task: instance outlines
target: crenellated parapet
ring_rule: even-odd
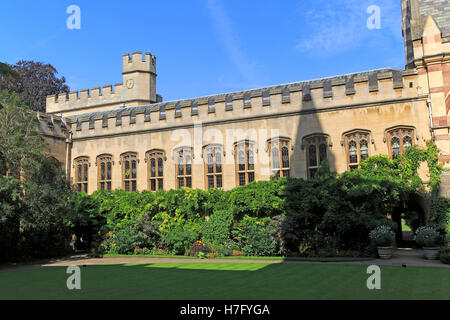
[[[131,106],[144,105],[157,102],[163,99],[156,94],[156,57],[150,53],[134,52],[131,56],[128,54],[123,55],[123,82],[114,85],[110,85],[55,95],[47,96],[46,105],[46,112],[53,114],[61,114],[65,116],[89,112],[94,112],[117,108],[122,105]]]
[[[196,122],[209,123],[216,123],[234,121],[250,121],[257,118],[270,117],[277,117],[284,114],[323,112],[342,109],[365,107],[372,105],[393,104],[411,99],[415,99],[419,96],[416,70],[379,69],[370,71],[267,87],[244,91],[227,93],[195,98],[150,104],[143,106],[136,106],[71,116],[66,119],[72,126],[72,131],[76,132],[75,137],[84,137],[100,135],[117,134],[139,130],[167,130],[179,127],[189,126]]]

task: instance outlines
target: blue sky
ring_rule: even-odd
[[[0,30],[2,41],[0,61],[13,64],[22,59],[40,61],[52,64],[66,79],[72,91],[122,82],[122,54],[137,51],[148,51],[157,56],[157,92],[163,96],[165,101],[254,88],[386,67],[404,68],[405,63],[401,25],[401,11],[400,0],[286,0],[280,1],[224,0],[157,1],[149,0],[119,1],[85,0],[23,1],[18,0],[2,3],[0,14]],[[67,6],[75,4],[81,8],[81,30],[70,30],[66,28]],[[369,5],[378,5],[381,9],[381,29],[369,30],[365,24],[370,15],[366,12]]]

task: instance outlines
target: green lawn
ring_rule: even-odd
[[[275,264],[257,263],[206,263],[167,263],[143,265],[130,264],[126,265],[87,266],[81,268],[81,290],[70,291],[66,287],[67,274],[65,267],[49,267],[35,270],[9,271],[0,272],[0,299],[144,299],[171,300],[184,299],[193,300],[286,299],[290,300],[313,299],[450,299],[450,268],[392,267],[381,267],[381,290],[368,290],[366,286],[367,277],[366,266],[358,265]]]
[[[334,262],[357,261],[366,261],[376,259],[376,257],[291,257],[269,256],[224,256],[213,258],[216,259],[222,259],[245,260],[274,260],[297,261],[327,262]],[[134,255],[112,254],[106,254],[102,256],[104,257],[115,258],[119,257],[136,258],[172,258],[195,259],[199,258],[195,256],[173,255]]]

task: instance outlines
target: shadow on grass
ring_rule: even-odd
[[[177,300],[281,300],[326,299],[338,300],[343,299],[450,299],[450,269],[382,267],[382,290],[368,290],[366,286],[368,275],[365,265],[326,265],[279,263],[275,264],[263,263],[168,263],[88,266],[81,268],[81,290],[68,290],[66,286],[68,275],[65,267],[48,267],[41,269],[0,273],[0,299],[92,299]]]

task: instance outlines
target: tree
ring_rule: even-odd
[[[21,105],[18,95],[14,93],[10,94],[5,91],[0,91],[0,104],[4,106],[0,111],[0,174],[20,178],[21,170],[27,172],[28,168],[33,167],[38,156],[48,148],[48,146],[44,139],[37,131],[37,120],[36,115],[28,108]]]
[[[61,169],[58,161],[52,158],[48,158],[44,154],[36,157],[33,167],[28,168],[23,185],[24,194],[22,200],[25,209],[20,213],[21,239],[20,246],[22,256],[35,257],[49,257],[63,254],[69,249],[70,239],[70,232],[69,217],[73,215],[72,211],[71,200],[74,196],[75,192],[72,186]]]
[[[0,112],[0,243],[0,252],[5,248],[13,252],[15,256],[21,258],[42,256],[53,256],[61,253],[66,249],[70,239],[68,217],[72,215],[71,199],[74,195],[74,190],[61,168],[59,162],[47,156],[48,146],[43,137],[37,130],[37,116],[29,108],[22,105],[17,94],[0,91],[0,102],[4,107]],[[10,251],[0,254],[0,259],[11,259]]]
[[[0,77],[4,77],[5,78],[10,77],[14,77],[17,81],[20,77],[19,74],[8,66],[8,65],[4,63],[0,63]],[[0,111],[3,107],[0,102]]]
[[[69,92],[69,88],[65,83],[65,77],[57,78],[58,71],[52,65],[39,62],[21,60],[15,65],[0,64],[0,90],[6,90],[9,92],[17,92],[23,104],[28,106],[34,111],[41,111],[45,112],[46,96],[49,95]]]
[[[21,193],[20,188],[20,181],[16,179],[11,178],[0,175],[0,261],[9,261],[15,258],[17,254],[17,244],[19,240],[20,213],[22,210],[22,204],[20,200]]]

